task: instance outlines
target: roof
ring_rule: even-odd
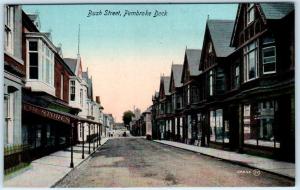
[[[33,22],[38,18],[38,14],[34,14],[30,13],[32,14],[27,14],[31,21]]]
[[[182,85],[181,80],[181,76],[183,68],[183,65],[177,64],[173,64],[171,69],[172,69],[173,76],[175,87],[181,87]]]
[[[283,2],[279,3],[261,3],[259,4],[262,9],[263,12],[267,20],[268,19],[280,19],[284,17],[294,10],[294,3],[286,2]]]
[[[189,67],[191,77],[192,76],[196,76],[200,74],[199,67],[201,55],[201,50],[199,49],[186,49],[186,53],[188,65]]]
[[[165,95],[170,95],[169,89],[170,81],[170,77],[168,76],[162,76],[163,83],[164,87]]]
[[[67,65],[71,70],[73,73],[74,75],[76,71],[77,59],[71,58],[63,58],[63,59]]]
[[[234,48],[230,47],[230,42],[234,26],[234,20],[208,20],[207,23],[208,29],[209,29],[212,40],[216,54],[217,57],[226,57],[231,54],[234,50]]]

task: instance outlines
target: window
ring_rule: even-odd
[[[187,103],[189,106],[190,102],[190,85],[188,85],[187,88]]]
[[[247,12],[247,24],[249,24],[253,22],[254,20],[254,18],[255,14],[254,16],[255,11],[254,13],[255,10],[254,5],[255,4],[251,3],[248,5]]]
[[[38,41],[29,41],[29,78],[32,79],[38,79]]]
[[[210,141],[221,142],[223,142],[224,136],[223,129],[224,131],[223,122],[223,110],[221,109],[216,109],[218,110],[214,110],[210,111]]]
[[[83,105],[83,89],[80,89],[80,104],[82,108]]]
[[[222,68],[218,67],[216,70],[216,92],[217,94],[221,94],[224,93],[225,89],[225,77],[224,72]]]
[[[6,130],[5,143],[8,144],[13,144],[14,140],[13,136],[14,132],[14,120],[15,102],[15,93],[13,92],[10,93],[9,92],[5,99],[5,106],[6,110],[3,112],[6,113],[6,119],[5,117],[6,125]]]
[[[252,145],[269,147],[280,148],[280,140],[277,129],[275,123],[275,113],[278,109],[277,102],[276,100],[269,100],[251,104],[244,105],[244,143]]]
[[[71,80],[70,83],[70,97],[71,101],[75,101],[75,80]]]
[[[275,41],[273,37],[272,37],[266,36],[268,37],[263,38],[262,59],[263,63],[263,74],[268,74],[277,72],[276,71],[276,52]]]
[[[244,71],[245,77],[245,82],[248,81],[255,79],[257,76],[257,59],[258,55],[257,50],[257,42],[255,41],[251,43],[244,48],[244,57],[245,73]]]
[[[235,67],[234,82],[234,86],[235,88],[239,86],[240,77],[240,73],[239,66],[237,66]]]
[[[14,7],[12,6],[6,6],[5,23],[5,45],[4,47],[5,51],[9,52],[9,53],[13,54],[13,41],[14,23]]]
[[[91,116],[93,116],[93,105],[91,105]]]
[[[263,73],[266,74],[271,73],[275,73],[276,71],[276,50],[274,46],[270,47],[266,47],[262,49],[263,63]]]
[[[209,73],[209,95],[212,96],[213,94],[213,82],[214,84],[213,75],[213,70],[210,70]]]
[[[51,86],[55,85],[54,84],[54,55],[51,50],[47,45],[45,41],[41,39],[28,39],[28,79],[38,79],[43,82]],[[50,53],[45,53],[45,51],[47,51]]]
[[[60,88],[61,86],[60,91],[60,96],[62,100],[63,98],[63,94],[64,96],[63,92],[64,84],[64,77],[62,73],[61,75],[61,79]]]
[[[208,44],[208,50],[209,48],[208,52],[211,53],[212,53],[212,43],[210,41]]]

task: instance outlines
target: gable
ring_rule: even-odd
[[[189,76],[190,74],[187,61],[187,57],[185,53],[185,55],[183,67],[181,79],[181,82],[184,83],[188,81],[189,80]]]
[[[170,83],[170,87],[169,91],[171,92],[175,91],[175,85],[173,73],[173,71],[171,68],[171,74]]]
[[[247,12],[249,12],[251,3],[241,3],[240,5],[239,3],[237,14],[234,25],[233,32],[231,37],[230,44],[233,47],[238,47],[245,43],[250,39],[259,33],[265,30],[267,26],[266,27],[267,22],[262,11],[257,3],[254,3],[253,8],[254,13],[253,17],[254,21],[250,22],[249,22],[247,18],[248,18]]]

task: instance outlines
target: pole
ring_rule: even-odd
[[[73,129],[74,123],[72,123],[71,128],[71,138],[70,139],[71,143],[70,147],[71,145],[71,157],[70,168],[73,168],[74,167],[73,158]]]
[[[82,159],[84,159],[85,158],[84,153],[84,143],[85,145],[84,136],[84,127],[83,123],[80,123],[82,131]]]
[[[89,141],[89,155],[90,153],[90,139],[91,141],[90,134],[90,124],[88,122],[88,127]]]
[[[95,151],[95,124],[93,124],[93,135],[94,133],[93,137],[94,135],[93,142],[93,151]]]

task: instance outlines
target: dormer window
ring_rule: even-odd
[[[250,3],[247,8],[247,24],[249,24],[253,22],[254,21],[255,13],[255,8],[254,3]]]

